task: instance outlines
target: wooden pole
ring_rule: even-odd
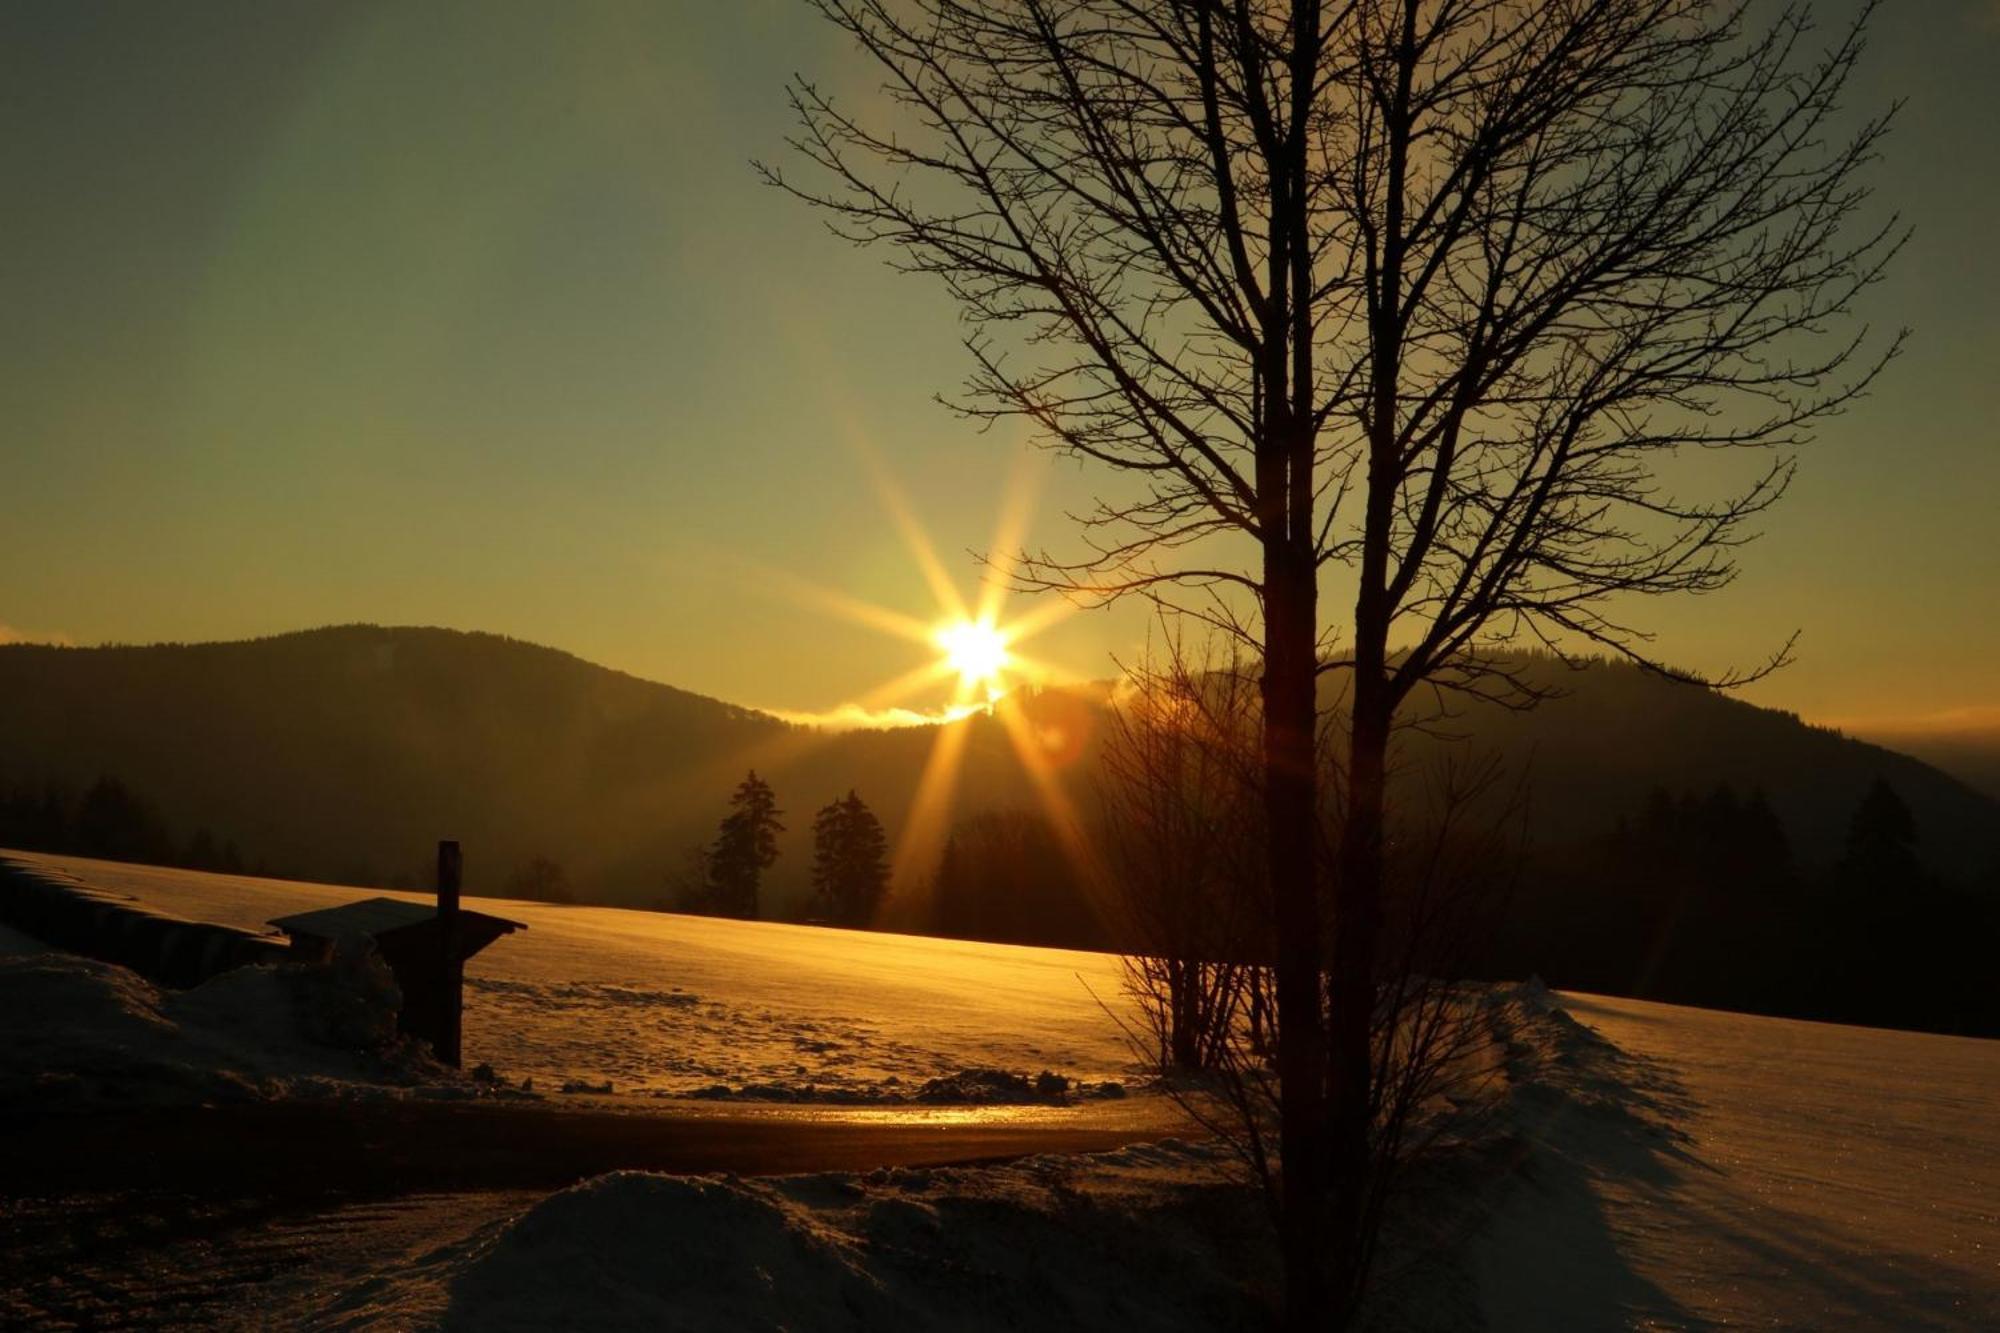
[[[462,1001],[462,958],[459,946],[459,917],[462,874],[462,857],[459,843],[454,840],[440,840],[438,844],[437,911],[441,997],[439,1031],[435,1045],[437,1058],[455,1068],[461,1065]]]

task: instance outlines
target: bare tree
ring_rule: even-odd
[[[1239,1057],[1231,1044],[1244,1034],[1254,1048],[1262,1048],[1270,941],[1262,876],[1262,839],[1255,756],[1259,722],[1255,680],[1231,659],[1212,652],[1189,656],[1172,625],[1159,652],[1131,668],[1108,713],[1098,768],[1102,833],[1113,890],[1112,925],[1127,948],[1127,990],[1136,1001],[1163,1071],[1214,1072]]]
[[[1836,111],[1868,18],[1822,38],[1801,2],[1755,28],[1737,5],[1699,0],[810,0],[875,62],[890,104],[854,112],[807,82],[792,88],[808,176],[768,175],[826,210],[837,231],[942,280],[970,323],[968,414],[1028,417],[1052,446],[1110,465],[1128,477],[1085,521],[1086,558],[1024,563],[1026,581],[1088,598],[1149,595],[1240,636],[1261,663],[1266,872],[1276,944],[1286,1300],[1294,1327],[1349,1314],[1359,1293],[1375,1095],[1370,1036],[1381,946],[1386,774],[1391,733],[1413,696],[1435,690],[1510,691],[1485,649],[1524,635],[1564,652],[1595,644],[1667,671],[1629,619],[1634,597],[1719,589],[1754,521],[1787,488],[1794,445],[1862,390],[1889,354],[1841,326],[1899,243],[1898,223],[1859,227],[1860,175],[1886,128],[1886,115],[1841,132]],[[1325,900],[1315,855],[1317,677],[1345,672],[1339,843]],[[1749,471],[1679,465],[1706,450],[1749,457]],[[1341,626],[1321,616],[1322,581],[1347,603]]]
[[[1281,1154],[1274,1152],[1283,1107],[1266,1024],[1275,950],[1262,876],[1261,705],[1254,682],[1232,658],[1212,648],[1189,652],[1171,625],[1162,645],[1128,674],[1108,721],[1100,758],[1105,840],[1114,877],[1117,926],[1140,952],[1127,957],[1127,987],[1143,1019],[1134,1045],[1163,1072],[1182,1075],[1169,1090],[1190,1116],[1232,1145],[1282,1222]],[[1398,774],[1401,795],[1384,868],[1384,921],[1370,1029],[1370,1143],[1357,1268],[1366,1277],[1393,1182],[1438,1134],[1465,1127],[1487,1069],[1471,1058],[1492,1036],[1480,989],[1457,985],[1467,948],[1502,912],[1520,858],[1519,792],[1503,787],[1498,760],[1450,751]],[[1317,853],[1323,870],[1338,856],[1345,809],[1337,743],[1321,746],[1323,806]],[[1328,742],[1344,738],[1335,713],[1321,733]]]

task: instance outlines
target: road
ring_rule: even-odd
[[[792,1114],[653,1115],[506,1105],[389,1102],[164,1109],[62,1117],[0,1117],[0,1326],[24,1329],[94,1327],[202,1328],[349,1327],[401,1324],[443,1293],[436,1276],[454,1256],[550,1191],[613,1169],[774,1174],[976,1163],[1039,1153],[1098,1151],[1161,1135],[1156,1119],[1124,1125],[971,1112],[815,1119]]]
[[[1035,1154],[1100,1151],[1165,1136],[1155,1117],[1110,1124],[1105,1117],[1021,1116],[966,1111],[816,1118],[796,1115],[653,1115],[506,1105],[396,1101],[162,1108],[89,1115],[0,1117],[0,1197],[145,1191],[216,1197],[262,1196],[298,1200],[482,1189],[556,1189],[609,1170],[632,1169],[685,1173],[777,1174],[969,1163]]]

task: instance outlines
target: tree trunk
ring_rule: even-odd
[[[1326,1228],[1326,1158],[1323,1148],[1326,1048],[1321,1016],[1322,924],[1315,863],[1316,585],[1314,563],[1281,538],[1265,543],[1264,779],[1267,820],[1267,862],[1275,928],[1280,1093],[1281,1221],[1288,1326],[1296,1331],[1320,1327],[1328,1306],[1328,1236]]]
[[[1390,713],[1379,674],[1357,671],[1350,736],[1347,797],[1339,849],[1333,912],[1327,1036],[1330,1096],[1327,1149],[1329,1227],[1334,1258],[1330,1282],[1339,1327],[1352,1315],[1364,1274],[1363,1219],[1371,1180],[1372,1026],[1375,1003],[1376,955],[1382,908],[1386,759]]]
[[[1197,962],[1177,959],[1168,962],[1170,1005],[1170,1040],[1173,1066],[1183,1070],[1191,1070],[1203,1067],[1197,1042],[1198,1028],[1197,1004],[1199,996],[1200,976]]]

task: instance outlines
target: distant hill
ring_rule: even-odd
[[[559,651],[489,634],[352,625],[233,643],[86,648],[0,645],[0,783],[85,785],[109,773],[152,801],[180,837],[201,826],[237,841],[245,857],[291,874],[354,883],[428,882],[428,859],[437,837],[457,836],[467,848],[469,884],[490,893],[532,856],[555,858],[583,899],[638,904],[657,900],[688,847],[710,837],[734,784],[752,765],[776,783],[790,830],[773,887],[779,898],[802,896],[812,811],[855,785],[897,826],[931,745],[926,730],[826,735],[770,716],[596,666]],[[989,725],[967,746],[967,777],[1000,801],[1026,799],[1011,755]]]
[[[2000,800],[2000,726],[1954,733],[1933,731],[1871,734],[1864,738],[1891,749],[1911,755],[1959,779],[1986,796]]]
[[[902,828],[936,736],[932,728],[826,734],[500,636],[433,629],[341,626],[240,643],[87,648],[0,645],[0,785],[58,782],[78,788],[110,773],[153,801],[180,838],[203,826],[239,842],[245,858],[309,877],[359,883],[424,883],[434,839],[454,835],[466,844],[470,885],[491,893],[533,856],[558,860],[583,899],[640,905],[658,900],[687,847],[710,836],[735,781],[752,766],[774,783],[789,826],[769,897],[780,912],[804,898],[812,811],[854,786],[878,810],[893,839]],[[1832,860],[1850,812],[1876,775],[1890,780],[1917,814],[1924,855],[1941,872],[1983,876],[2000,858],[2000,805],[1918,761],[1772,712],[1605,664],[1574,672],[1546,659],[1524,659],[1524,667],[1565,694],[1526,714],[1482,707],[1453,724],[1476,750],[1497,748],[1532,774],[1534,836],[1548,843],[1599,836],[1656,788],[1705,790],[1720,782],[1765,790],[1804,861]],[[960,813],[1031,806],[1034,791],[998,721],[981,718],[970,727],[957,807]],[[1076,756],[1065,779],[1086,805],[1095,709],[1088,694],[1030,700],[1058,751]],[[1411,737],[1405,756],[1416,761],[1442,742]]]
[[[1548,656],[1524,656],[1515,663],[1523,679],[1558,696],[1527,712],[1480,705],[1438,727],[1464,736],[1463,745],[1506,755],[1511,770],[1528,774],[1536,839],[1554,844],[1599,835],[1618,815],[1634,813],[1652,788],[1701,793],[1724,781],[1743,795],[1760,788],[1783,821],[1795,854],[1811,865],[1838,857],[1851,814],[1872,781],[1886,778],[1916,815],[1920,851],[1933,869],[1960,879],[1986,879],[2000,869],[2000,801],[1918,758],[1803,722],[1793,713],[1754,706],[1727,695],[1667,681],[1627,664],[1599,661],[1575,670]],[[1408,747],[1419,755],[1438,753],[1439,744],[1415,738]]]

